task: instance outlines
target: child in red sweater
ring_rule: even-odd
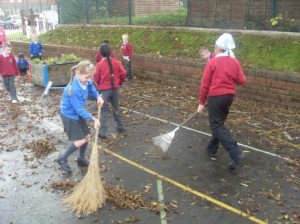
[[[122,56],[125,61],[126,77],[128,79],[132,79],[131,61],[133,52],[132,45],[130,44],[128,38],[129,40],[128,34],[124,34],[123,33],[122,38],[123,43],[121,48]]]
[[[207,62],[203,75],[199,93],[199,101],[198,112],[200,112],[204,109],[206,100],[208,105],[209,121],[212,132],[212,137],[206,149],[210,157],[215,157],[220,143],[229,154],[231,161],[228,167],[230,169],[234,169],[244,157],[238,146],[237,142],[232,138],[228,129],[224,125],[225,122],[229,113],[229,109],[233,101],[236,91],[234,86],[243,84],[246,82],[246,78],[239,62],[234,56],[232,50],[235,46],[232,36],[226,32],[217,39],[215,46],[215,50],[216,56]]]
[[[100,53],[100,47],[99,47],[95,55],[95,58],[96,64],[101,61],[103,57],[102,56]],[[109,41],[108,40],[104,40],[102,43],[102,44],[107,43],[105,44],[109,44]],[[111,52],[111,57],[114,58],[115,58],[114,54],[115,53]]]
[[[114,119],[117,124],[117,130],[121,135],[125,130],[121,118],[119,110],[119,99],[118,90],[124,81],[126,74],[126,72],[121,63],[121,62],[111,57],[110,58],[111,50],[108,44],[102,44],[100,47],[100,52],[103,58],[96,66],[96,71],[94,75],[94,81],[98,87],[98,90],[101,91],[102,97],[105,103],[102,105],[100,119],[101,126],[100,127],[99,137],[103,139],[107,137],[108,127],[106,121],[107,114],[109,111],[109,107],[108,103],[110,103],[113,108],[113,115]]]
[[[12,103],[16,103],[18,102],[15,84],[15,77],[16,75],[19,80],[20,74],[16,61],[15,56],[11,53],[12,49],[11,45],[6,43],[5,45],[4,43],[4,50],[0,56],[0,75],[2,76],[4,85],[7,91],[9,92]]]

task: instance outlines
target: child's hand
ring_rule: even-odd
[[[100,96],[97,98],[97,104],[102,107],[102,106],[104,102],[103,98]]]
[[[94,125],[95,129],[100,127],[100,123],[98,119],[94,118],[93,121],[94,121]]]

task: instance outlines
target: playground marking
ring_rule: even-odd
[[[167,217],[165,209],[164,198],[162,185],[162,181],[161,179],[157,179],[158,198],[159,199],[160,207],[160,214],[161,224],[167,224]]]
[[[258,152],[275,157],[285,160],[289,161],[293,161],[293,160],[287,157],[283,157],[277,154],[266,151],[250,146],[240,143],[238,143],[238,145],[251,150]],[[133,110],[123,107],[121,107],[121,108],[140,115],[148,117],[148,118],[170,124],[178,127],[179,125],[179,124],[167,121],[168,120],[161,119],[144,113]],[[204,135],[211,137],[211,134],[191,128],[184,126],[182,126],[182,128]],[[292,145],[295,146],[293,147],[300,148],[300,147],[296,145]]]
[[[267,223],[259,219],[233,207],[215,199],[202,193],[195,190],[176,181],[158,173],[135,162],[126,158],[121,155],[111,151],[104,149],[105,152],[137,168],[148,173],[161,179],[167,182],[180,188],[185,191],[189,192],[201,198],[210,202],[239,215],[252,221],[259,224],[267,224]],[[101,150],[103,147],[97,146]]]

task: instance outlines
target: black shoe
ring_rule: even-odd
[[[68,165],[66,160],[64,160],[58,159],[57,162],[63,170],[69,173],[71,173],[72,172],[70,166]]]
[[[231,170],[235,169],[244,158],[244,154],[241,154],[237,157],[239,158],[235,161],[232,161],[228,166],[229,169]]]
[[[216,157],[216,153],[212,153],[206,146],[206,150],[208,154],[208,155],[212,160],[216,160],[217,156]]]
[[[78,166],[84,167],[88,167],[89,165],[89,161],[86,159],[78,158],[77,161]]]
[[[118,128],[118,133],[120,134],[124,134],[126,131],[126,129],[124,128]]]
[[[99,134],[98,137],[101,139],[107,139],[107,137],[108,136],[104,135]]]

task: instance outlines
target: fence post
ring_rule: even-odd
[[[132,25],[132,1],[130,0],[128,0],[128,13],[129,21],[129,25]]]
[[[89,1],[87,0],[85,2],[85,9],[86,19],[86,23],[89,24],[90,23],[89,14],[88,5]]]

